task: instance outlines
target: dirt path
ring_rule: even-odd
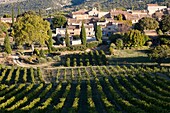
[[[17,56],[11,56],[11,58],[13,58],[14,65],[15,63],[17,66],[24,67],[29,67],[27,68],[31,67],[35,68],[40,67],[42,68],[45,67],[43,68],[48,67],[50,66],[54,63],[56,62],[49,62],[41,64],[34,65],[30,64],[23,63],[18,60],[20,58]]]

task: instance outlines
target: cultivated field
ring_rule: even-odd
[[[90,67],[72,68],[58,68],[49,70],[41,69],[33,69],[10,67],[12,68],[5,67],[1,67],[0,72],[0,83],[1,81],[0,90],[0,112],[8,113],[9,112],[14,112],[18,113],[23,112],[37,113],[40,112],[44,113],[48,112],[61,113],[100,113],[115,113],[119,112],[128,113],[134,112],[135,113],[139,112],[142,113],[148,112],[149,113],[170,113],[170,79],[169,68],[162,67],[162,68],[153,67],[129,66],[130,67],[124,66],[88,66]]]

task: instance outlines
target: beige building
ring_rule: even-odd
[[[69,36],[80,35],[81,27],[81,25],[70,25],[67,27],[67,31],[69,35]],[[91,37],[93,37],[95,32],[94,33],[94,28],[93,24],[84,24],[84,25],[86,32],[86,36]],[[56,28],[56,34],[58,35],[65,36],[65,33],[66,29],[64,28]]]
[[[81,25],[70,25],[72,26],[68,26],[68,33],[71,35],[69,36],[80,35],[81,27]],[[90,25],[85,24],[84,26],[86,31],[86,36],[90,36],[88,37],[93,36],[94,36],[94,29],[93,24],[88,24]]]
[[[92,10],[81,9],[81,10],[74,12],[73,11],[70,15],[71,18],[79,20],[92,19],[90,18],[96,17],[100,18],[104,16],[109,14],[109,12],[104,12],[98,11],[96,7],[92,8]]]
[[[157,11],[162,10],[167,8],[167,6],[160,6],[157,4],[147,4],[147,8],[149,15],[151,15],[155,13]]]
[[[0,21],[6,23],[12,23],[12,18],[0,18]],[[16,20],[16,18],[14,18],[14,23]]]
[[[92,17],[94,17],[92,16],[100,18],[108,14],[110,13],[108,12],[104,12],[98,11],[96,7],[94,7],[94,9],[93,7],[91,11],[88,11],[88,15]]]
[[[135,10],[129,13],[131,13],[131,16],[127,17],[129,18],[127,19],[132,21],[132,24],[134,24],[138,22],[141,18],[146,17],[151,17],[146,10]]]
[[[89,19],[88,10],[84,9],[81,9],[81,10],[74,12],[73,12],[70,14],[71,18],[79,20],[88,19]]]

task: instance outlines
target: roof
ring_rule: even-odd
[[[91,21],[87,19],[83,20],[81,20],[69,18],[68,21],[68,23],[81,23],[83,21],[85,23],[89,23]]]
[[[80,29],[82,27],[79,25],[70,25],[66,28],[71,29]],[[84,25],[85,28],[93,28],[93,25]]]
[[[78,15],[87,14],[88,10],[84,9],[81,9],[81,10],[74,12],[71,13],[74,15]]]
[[[124,15],[127,20],[128,18],[128,17],[132,16],[132,14],[126,11],[118,10],[111,10],[110,13],[111,16],[119,15],[120,14]]]
[[[147,4],[147,6],[158,6],[158,4]]]

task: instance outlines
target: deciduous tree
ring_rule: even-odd
[[[124,37],[125,45],[129,47],[138,47],[143,46],[148,39],[148,36],[145,35],[138,30],[132,30],[128,31],[127,33],[125,33]]]
[[[149,59],[151,59],[157,62],[159,66],[160,64],[161,66],[162,61],[169,57],[168,55],[170,51],[169,47],[166,45],[160,45],[162,46],[158,46],[151,50],[151,53],[147,55],[151,58]]]
[[[67,21],[66,17],[62,15],[57,15],[59,16],[55,16],[52,20],[52,26],[53,28],[57,28],[62,26],[66,26],[65,25]]]
[[[147,17],[143,17],[145,18],[140,19],[138,23],[135,25],[135,29],[142,30],[155,30],[159,27],[159,23],[153,18]]]
[[[160,26],[163,32],[170,31],[170,15],[164,15],[162,18],[161,23],[160,21]]]
[[[32,12],[27,12],[23,14],[18,17],[16,23],[14,25],[13,30],[13,34],[15,38],[14,37],[15,42],[17,45],[21,45],[26,43],[27,44],[32,45],[32,49],[34,50],[34,43],[39,43],[41,45],[45,44],[45,42],[49,40],[50,36],[48,34],[49,29],[50,31],[50,26],[49,22],[48,22],[44,20],[39,16]]]

